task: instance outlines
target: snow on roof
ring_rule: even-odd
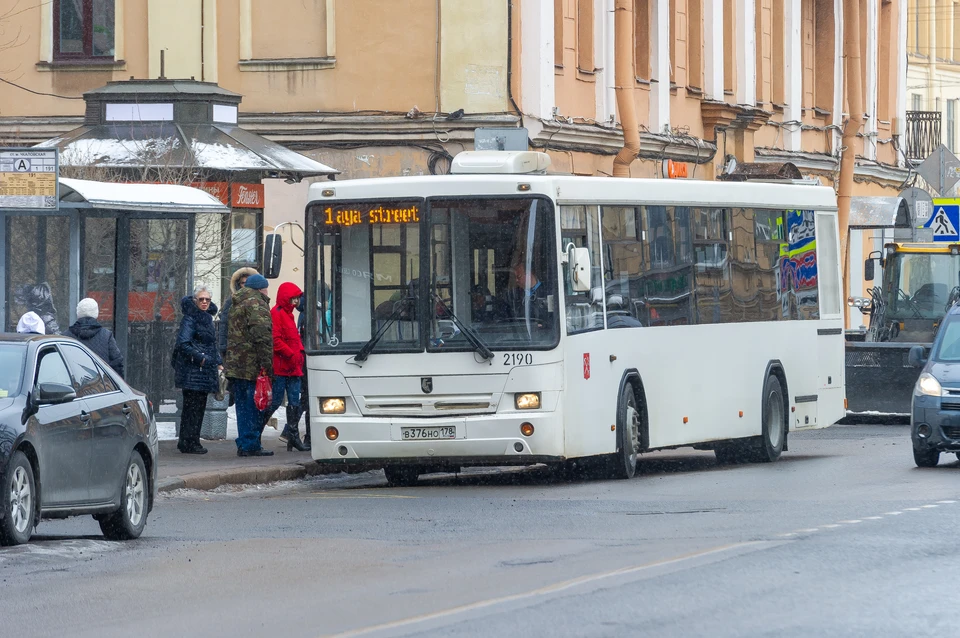
[[[62,150],[60,161],[63,166],[98,166],[139,167],[155,163],[160,163],[160,159],[181,146],[177,138],[157,138],[136,140],[128,139],[108,139],[82,138],[74,140]]]
[[[128,210],[143,210],[177,212],[207,212],[228,213],[229,209],[213,196],[202,190],[181,185],[116,183],[60,178],[60,201],[86,202],[97,208]]]

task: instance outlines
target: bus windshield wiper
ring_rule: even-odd
[[[447,315],[453,322],[478,353],[486,360],[490,360],[494,357],[494,353],[486,345],[475,331],[470,327],[466,326],[446,304],[440,296],[435,294],[435,299],[442,307]]]
[[[403,312],[408,309],[410,303],[417,300],[412,297],[406,297],[398,301],[393,312],[373,337],[366,342],[355,356],[353,361],[360,362],[365,361],[370,353],[390,327],[399,320]]]

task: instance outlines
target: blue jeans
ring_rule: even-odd
[[[262,414],[262,423],[266,424],[283,402],[284,394],[286,393],[288,406],[300,407],[301,383],[302,377],[288,376],[274,376],[272,386],[272,403]]]
[[[254,401],[255,382],[241,379],[232,379],[231,392],[234,396],[237,419],[238,437],[236,441],[238,450],[246,452],[253,452],[261,449],[260,438],[261,428],[260,413],[256,408]]]

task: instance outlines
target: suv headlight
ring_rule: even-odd
[[[915,393],[918,395],[933,396],[940,397],[942,392],[942,387],[940,383],[932,374],[926,372],[921,374],[915,388]]]

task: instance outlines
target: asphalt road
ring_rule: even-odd
[[[387,488],[381,473],[332,476],[261,488],[213,493],[181,492],[161,497],[139,542],[103,542],[92,519],[43,522],[32,545],[0,551],[0,611],[11,636],[467,636],[779,636],[954,635],[959,623],[954,600],[959,564],[960,488],[956,456],[944,456],[939,469],[915,469],[906,426],[860,426],[791,435],[789,451],[775,464],[717,466],[710,452],[678,451],[641,456],[641,475],[631,481],[557,480],[542,471],[496,470],[428,478],[415,488]]]

